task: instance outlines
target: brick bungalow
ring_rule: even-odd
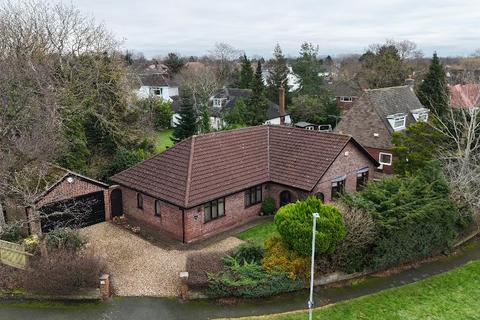
[[[392,134],[396,131],[404,130],[409,125],[418,121],[428,121],[429,110],[422,105],[415,94],[411,85],[402,86],[366,90],[351,109],[344,115],[334,131],[338,133],[349,134],[362,144],[380,164],[378,171],[388,174],[393,173]]]
[[[219,132],[191,137],[160,154],[114,176],[110,179],[117,183],[122,193],[123,211],[129,218],[143,222],[176,239],[186,243],[204,238],[245,223],[259,215],[262,201],[270,196],[276,201],[277,207],[313,194],[330,201],[343,191],[352,192],[360,188],[369,179],[369,174],[378,164],[363,147],[350,136],[281,126],[264,125],[236,130]]]

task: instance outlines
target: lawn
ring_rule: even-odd
[[[173,129],[169,129],[162,131],[157,134],[155,144],[155,151],[156,153],[160,153],[166,150],[168,146],[169,147],[170,147],[174,144],[173,143],[170,138],[171,137],[173,133]]]
[[[374,294],[343,302],[330,306],[315,310],[314,319],[344,320],[355,319],[387,319],[391,320],[402,319],[433,319],[437,320],[478,319],[480,314],[480,304],[478,300],[480,296],[480,261],[475,261],[443,274],[415,283],[396,288],[390,289]],[[307,312],[297,312],[288,314],[248,318],[243,319],[286,320],[299,320],[307,319]]]
[[[252,228],[242,232],[237,235],[237,237],[243,240],[252,242],[263,246],[266,239],[268,239],[272,234],[276,232],[276,227],[273,221],[269,221],[258,225]]]

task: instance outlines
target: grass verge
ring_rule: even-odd
[[[355,319],[367,319],[372,320],[388,319],[392,320],[401,319],[432,319],[445,320],[468,319],[477,319],[480,312],[480,304],[477,300],[480,296],[480,261],[475,261],[453,270],[421,281],[400,287],[386,290],[378,293],[362,297],[314,310],[314,319],[344,320]],[[241,319],[286,320],[294,320],[307,319],[307,313],[303,311],[268,316],[245,318]]]
[[[164,151],[169,147],[173,146],[173,143],[170,138],[173,134],[173,129],[168,129],[162,131],[157,134],[155,142],[155,151],[156,153],[160,153]]]

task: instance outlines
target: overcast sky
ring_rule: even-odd
[[[361,53],[369,44],[392,38],[396,40],[408,39],[416,42],[427,56],[436,51],[441,55],[469,55],[480,46],[480,0],[474,0],[310,0],[225,0],[221,1],[207,0],[61,0],[76,5],[83,12],[92,15],[107,26],[119,39],[125,39],[125,48],[144,53],[148,57],[164,54],[173,51],[186,55],[201,55],[207,53],[216,42],[225,42],[245,51],[249,55],[270,56],[274,46],[278,41],[286,54],[296,55],[302,41],[307,41],[319,45],[321,54]]]

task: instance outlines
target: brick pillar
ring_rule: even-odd
[[[185,300],[188,299],[188,282],[189,273],[187,272],[180,272],[181,287],[180,288],[180,297]]]
[[[110,279],[108,274],[104,274],[99,277],[100,291],[100,295],[103,301],[109,298],[111,294],[110,283]]]
[[[104,196],[105,216],[105,221],[109,221],[112,219],[111,204],[111,191],[113,190],[111,187],[109,188],[103,192]]]

